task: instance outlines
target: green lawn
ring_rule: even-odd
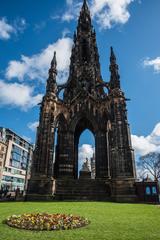
[[[160,209],[156,206],[152,205],[136,204],[120,204],[116,203],[94,202],[24,202],[16,203],[12,202],[7,203],[0,203],[0,240],[47,240],[109,240],[156,240],[160,239]],[[80,229],[60,231],[42,232],[34,232],[22,230],[11,228],[6,225],[2,223],[4,219],[13,214],[27,213],[28,212],[37,212],[60,213],[70,213],[87,217],[91,222],[88,226]]]

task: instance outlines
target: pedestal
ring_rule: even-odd
[[[91,172],[84,171],[80,171],[79,179],[91,179]]]

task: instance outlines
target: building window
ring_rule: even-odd
[[[21,155],[20,155],[15,152],[13,152],[12,154],[12,158],[15,162],[16,161],[20,162],[21,160]]]
[[[10,164],[11,166],[16,168],[20,168],[20,162],[14,161],[12,160],[11,162],[10,160]]]
[[[153,186],[152,189],[152,193],[153,195],[157,194],[157,190],[155,186]]]
[[[13,152],[17,153],[17,154],[21,155],[22,151],[21,148],[17,147],[19,146],[13,145]]]
[[[19,146],[20,144],[20,140],[21,139],[17,138],[15,140],[15,144],[16,142]]]
[[[29,147],[29,144],[27,143],[26,142],[24,146],[28,151]]]
[[[15,145],[13,145],[12,154],[11,152],[10,166],[21,169],[26,170],[28,161],[28,157],[29,153],[27,151],[23,150],[19,147]]]
[[[151,190],[149,186],[147,186],[146,189],[146,195],[151,195]]]

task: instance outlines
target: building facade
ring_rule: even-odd
[[[3,139],[5,139],[0,137],[0,190],[1,188],[1,184],[3,173],[3,169],[5,161],[6,154],[7,150],[7,145]]]
[[[0,128],[1,143],[0,152],[0,156],[3,155],[3,162],[1,170],[1,184],[0,188],[7,189],[10,191],[14,191],[17,187],[21,190],[24,191],[28,176],[29,176],[29,165],[30,167],[33,151],[33,145],[28,142],[24,139],[11,130],[9,129],[4,128]],[[3,142],[3,146],[1,145]]]
[[[57,71],[56,52],[54,55],[49,72],[49,77],[47,81],[46,93],[42,100],[40,112],[40,123],[38,128],[36,146],[33,159],[33,164],[31,178],[29,182],[27,198],[30,199],[38,198],[46,199],[54,195],[58,199],[96,199],[101,200],[108,199],[132,201],[135,199],[135,180],[136,176],[135,167],[134,152],[132,148],[130,130],[127,118],[126,99],[120,85],[120,81],[119,70],[113,49],[111,46],[110,65],[110,81],[106,82],[102,79],[100,66],[98,49],[96,39],[96,34],[91,22],[90,12],[85,0],[81,10],[76,32],[74,34],[74,41],[71,56],[70,68],[68,81],[63,85],[57,85],[56,79]],[[80,135],[85,129],[89,129],[93,134],[95,138],[95,179],[78,179],[78,146]],[[64,90],[63,99],[58,98],[61,90]]]

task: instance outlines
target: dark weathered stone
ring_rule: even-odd
[[[95,180],[91,179],[86,182],[87,186],[92,189],[88,197],[90,200],[95,193],[96,197],[100,193],[98,200],[103,192],[102,200],[106,194],[106,200],[109,196],[112,200],[134,199],[135,195],[135,190],[134,186],[135,178],[135,166],[134,153],[131,144],[131,137],[127,118],[126,101],[125,96],[120,87],[120,78],[113,48],[111,48],[110,67],[111,77],[109,83],[104,82],[101,75],[98,50],[96,40],[96,33],[92,26],[90,14],[86,1],[84,1],[78,22],[77,32],[74,35],[74,42],[72,50],[69,78],[66,84],[57,87],[56,80],[57,70],[56,55],[54,55],[49,72],[49,77],[47,83],[46,94],[43,99],[40,111],[40,121],[37,133],[37,138],[32,170],[32,176],[28,188],[28,195],[31,199],[32,195],[38,194],[50,195],[55,194],[57,199],[60,194],[62,199],[68,198],[76,199],[74,183],[78,183],[79,195],[87,197],[87,190],[85,193],[85,188],[81,181],[77,180],[78,176],[78,148],[79,138],[82,132],[87,128],[95,135]],[[59,99],[58,94],[64,87],[64,96],[63,101]],[[66,181],[68,184],[68,193],[66,196]],[[57,130],[57,145],[55,140]],[[106,186],[106,193],[103,187]],[[109,89],[107,94],[105,89]]]

